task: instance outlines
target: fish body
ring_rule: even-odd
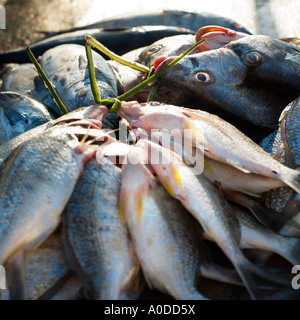
[[[24,94],[18,92],[10,91],[2,91],[0,94],[0,119],[1,123],[0,138],[0,143],[2,144],[19,135],[40,125],[44,124],[53,119],[46,106],[34,99]]]
[[[201,110],[190,109],[168,105],[139,104],[134,102],[128,103],[123,103],[118,113],[129,121],[131,128],[140,128],[151,134],[152,129],[160,130],[165,129],[169,131],[177,130],[183,138],[185,134],[184,130],[190,129],[193,135],[188,141],[194,146],[203,150],[205,155],[216,160],[226,163],[246,173],[254,173],[281,180],[299,193],[300,187],[299,183],[300,179],[299,172],[291,169],[281,164],[274,159],[253,141],[232,125],[217,116]]]
[[[140,267],[126,227],[121,220],[118,206],[121,178],[121,170],[106,159],[102,159],[100,165],[95,159],[88,162],[67,206],[63,218],[64,242],[69,261],[79,276],[83,285],[88,298],[98,300],[133,299],[137,298],[140,288],[134,284],[138,282]]]
[[[94,150],[83,148],[77,140],[68,134],[68,128],[53,128],[26,142],[13,151],[10,155],[1,165],[0,183],[1,187],[0,196],[1,227],[0,232],[0,264],[3,265],[11,256],[28,249],[32,249],[43,242],[55,229],[60,222],[62,212],[70,196],[81,173],[84,162],[94,154]]]
[[[58,46],[45,52],[41,58],[41,66],[49,79],[55,87],[57,92],[68,111],[72,111],[82,107],[93,105],[94,101],[91,89],[86,54],[84,46],[74,45],[71,44]],[[120,88],[120,83],[112,69],[100,55],[94,52],[93,57],[97,86],[102,99],[108,99],[117,97],[118,93],[118,88]],[[107,116],[103,124],[103,128],[115,129],[118,125],[119,119],[116,114],[112,113]]]
[[[123,214],[133,240],[142,269],[146,279],[151,288],[155,288],[170,295],[176,299],[187,299],[200,300],[207,299],[198,292],[196,286],[196,278],[200,257],[198,246],[197,235],[195,232],[195,225],[189,214],[176,200],[171,198],[161,186],[157,184],[151,172],[147,169],[143,163],[132,164],[129,160],[122,168],[122,182],[120,200],[121,213]],[[129,151],[128,156],[143,161],[143,156],[139,155],[140,148],[135,147]]]
[[[67,262],[62,243],[62,238],[61,229],[53,233],[42,245],[35,249],[26,252],[24,262],[26,299],[31,300],[36,300],[47,296],[48,299],[57,292],[69,276],[70,268]]]

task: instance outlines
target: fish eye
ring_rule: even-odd
[[[246,53],[243,58],[243,61],[245,65],[250,66],[257,66],[261,64],[262,62],[262,55],[259,53],[255,51],[251,51],[251,52]]]
[[[198,81],[202,83],[205,83],[210,81],[211,79],[210,75],[206,72],[197,72],[195,76]]]
[[[159,51],[160,51],[163,46],[159,44],[156,45],[151,47],[150,47],[147,52],[147,55],[151,55],[158,52]]]

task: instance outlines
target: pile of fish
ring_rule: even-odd
[[[28,62],[26,51],[20,50],[0,54],[1,71],[0,112],[0,264],[5,267],[7,288],[0,291],[0,299],[61,299],[181,299],[196,300],[219,299],[299,299],[299,293],[292,288],[293,266],[300,265],[300,146],[300,50],[292,39],[279,40],[262,35],[252,35],[236,22],[210,14],[175,11],[102,21],[97,24],[52,35],[40,42],[32,45],[32,51],[40,57],[38,61],[69,112],[63,115],[32,64]],[[121,105],[115,114],[102,105],[94,105],[84,44],[84,34],[90,34],[127,60],[145,65],[156,73],[201,39],[207,39],[157,80],[159,86],[152,101],[147,101],[151,87],[146,87]],[[96,80],[101,97],[105,99],[115,98],[142,82],[148,76],[93,51]]]

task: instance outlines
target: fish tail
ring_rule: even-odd
[[[255,275],[263,279],[282,286],[286,286],[286,287],[290,286],[290,280],[282,276],[276,275],[272,273],[268,273],[259,267],[255,265],[245,258],[240,261],[236,266],[235,264],[237,270],[249,293],[252,299],[259,300],[263,299],[262,295],[258,288],[256,280],[253,276]]]

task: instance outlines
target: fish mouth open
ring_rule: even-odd
[[[206,38],[207,39],[196,48],[197,52],[201,52],[220,48],[232,41],[237,40],[249,35],[245,33],[238,32],[228,28],[217,26],[206,26],[199,29],[196,34],[196,43]]]

